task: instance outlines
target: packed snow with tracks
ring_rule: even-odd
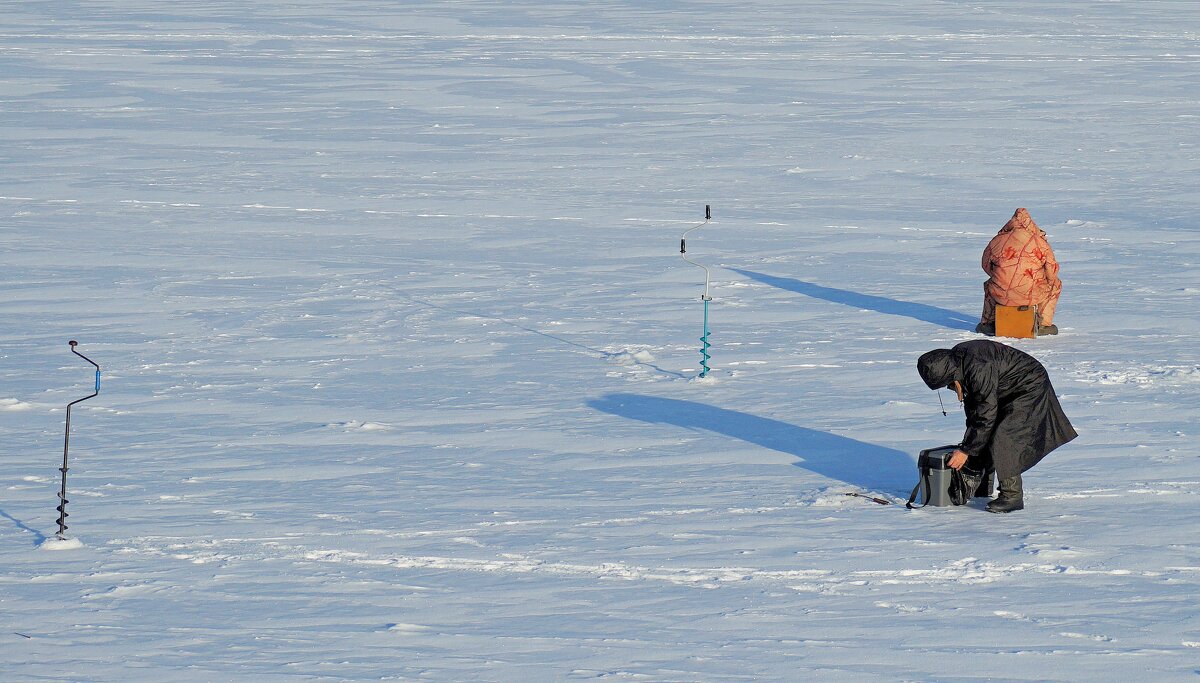
[[[233,3],[109,1],[15,5],[0,18],[0,266],[0,431],[8,447],[0,465],[0,679],[81,681],[347,680],[964,681],[1193,680],[1200,672],[1200,459],[1196,445],[1200,381],[1195,77],[1200,20],[1188,2],[902,3],[666,2]],[[945,417],[914,371],[919,353],[977,337],[983,245],[1020,205],[1050,234],[1065,280],[1056,336],[1011,342],[1044,362],[1079,436],[1026,475],[1027,510],[1004,517],[969,508],[907,510],[845,493],[902,501],[915,481],[915,453],[961,437],[961,413]],[[72,412],[68,542],[54,540],[65,404],[91,391],[91,368],[70,353],[68,339],[105,369],[101,393]],[[688,256],[711,269],[712,374],[698,380],[703,272],[679,259],[679,235],[702,222],[709,203],[714,220],[688,236]]]

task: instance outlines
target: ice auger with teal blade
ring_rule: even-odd
[[[704,270],[705,274],[705,288],[702,296],[703,306],[703,331],[701,340],[701,368],[700,377],[706,377],[710,369],[708,362],[711,358],[709,337],[710,333],[709,326],[709,304],[712,299],[709,294],[710,282],[710,273],[708,268],[688,258],[686,250],[686,239],[688,234],[708,224],[711,219],[711,210],[710,205],[705,205],[705,221],[685,231],[681,238],[680,249],[681,257],[688,263]]]

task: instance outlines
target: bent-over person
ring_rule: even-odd
[[[1019,350],[991,340],[974,340],[961,343],[950,349],[935,349],[920,356],[917,363],[919,375],[930,389],[949,388],[957,393],[966,413],[966,429],[961,443],[949,460],[949,465],[957,470],[969,461],[972,469],[984,470],[994,468],[999,484],[999,494],[986,506],[989,512],[1007,513],[1024,508],[1022,474],[1055,449],[1075,438],[1077,434],[1062,410],[1044,366],[1033,357]]]

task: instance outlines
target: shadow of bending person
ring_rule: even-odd
[[[803,459],[796,466],[861,489],[899,493],[907,492],[916,476],[915,460],[904,452],[770,419],[690,401],[623,393],[616,393],[586,402],[590,407],[609,414],[652,424],[667,424],[695,431],[706,431],[734,438]]]
[[[775,276],[735,268],[731,270],[754,280],[781,289],[857,308],[871,310],[882,313],[907,317],[956,330],[973,331],[979,321],[978,316],[972,316],[954,311],[924,304],[908,302],[877,296],[823,286],[796,279]]]

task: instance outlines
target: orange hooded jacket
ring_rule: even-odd
[[[1055,310],[1061,291],[1062,283],[1058,276],[1059,266],[1044,233],[1033,220],[1026,208],[1018,208],[1012,217],[988,244],[981,257],[981,266],[990,278],[984,283],[985,296],[982,322],[988,323],[995,322],[995,304],[1010,306],[1038,304],[1041,325],[1052,325]]]

